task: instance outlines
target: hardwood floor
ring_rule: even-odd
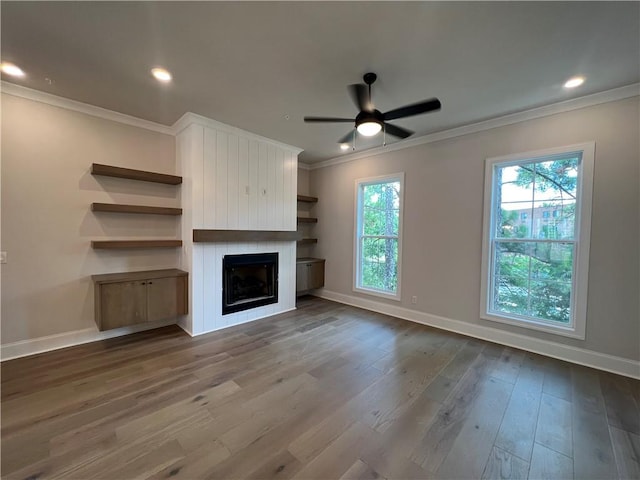
[[[192,339],[174,326],[2,363],[2,479],[72,478],[79,479],[245,478],[358,479],[471,478],[600,479],[640,477],[640,382],[319,299],[301,297],[297,311]]]

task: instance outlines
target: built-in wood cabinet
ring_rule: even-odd
[[[324,286],[325,260],[316,258],[300,258],[296,260],[296,294],[301,295],[311,290],[320,288]]]
[[[107,274],[91,276],[94,282],[95,308],[95,320],[100,330],[106,330],[176,317],[188,313],[188,273],[177,269],[159,270]]]

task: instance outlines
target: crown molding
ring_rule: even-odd
[[[298,167],[300,170],[304,170],[308,171],[312,169],[312,165],[311,164],[303,163],[299,161],[298,163]]]
[[[235,127],[220,122],[191,112],[187,112],[171,126],[172,134],[177,136],[183,130],[191,125],[197,125],[210,128],[234,135],[247,137],[251,139],[270,144],[283,149],[291,151],[296,155],[303,151],[301,148],[276,141],[248,131]]]
[[[5,94],[23,98],[89,115],[100,118],[169,135],[174,135],[171,127],[99,107],[55,95],[8,82],[2,81],[0,85],[0,91]]]
[[[618,88],[523,111],[451,129],[446,130],[391,144],[384,147],[377,147],[359,152],[338,157],[315,163],[309,164],[309,169],[313,170],[341,164],[372,156],[391,152],[483,131],[535,119],[615,101],[633,97],[640,95],[640,82]]]

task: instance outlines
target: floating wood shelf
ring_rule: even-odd
[[[182,246],[182,240],[110,240],[108,241],[92,241],[91,244],[92,248],[97,249],[119,249],[142,248],[173,248]]]
[[[193,242],[245,242],[268,241],[295,241],[300,238],[300,234],[296,231],[275,231],[253,230],[209,230],[197,229],[193,231]]]
[[[318,219],[313,217],[297,217],[297,222],[300,223],[317,223],[318,221]]]
[[[92,175],[97,175],[115,177],[150,182],[177,185],[182,183],[182,177],[166,174],[126,168],[93,163],[91,170]]]
[[[297,195],[297,201],[300,202],[312,203],[316,203],[318,202],[318,198],[316,197],[301,195]]]
[[[91,203],[91,210],[97,212],[107,212],[122,213],[143,214],[166,215],[178,216],[176,215],[182,215],[182,208],[177,208],[135,205],[98,203]]]
[[[318,239],[314,238],[304,238],[297,241],[297,244],[302,245],[312,244],[316,244],[318,241]]]

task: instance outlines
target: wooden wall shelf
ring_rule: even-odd
[[[254,230],[217,230],[195,229],[193,232],[193,241],[197,243],[206,242],[246,242],[269,241],[294,241],[299,240],[300,234],[296,231],[276,231]]]
[[[296,242],[300,245],[304,245],[315,244],[319,241],[318,240],[317,238],[304,238],[299,240]]]
[[[95,203],[95,202],[91,204],[91,210],[97,212],[129,213],[136,214],[170,215],[175,216],[182,215],[182,208],[177,208],[135,205],[119,204]]]
[[[182,246],[182,240],[110,240],[108,241],[92,241],[91,244],[92,248],[97,249],[120,249],[143,248],[173,248]]]
[[[316,203],[318,202],[318,198],[316,197],[301,195],[297,195],[297,201],[299,202],[312,203]]]
[[[93,162],[91,169],[92,175],[97,175],[115,177],[150,182],[174,185],[178,185],[182,183],[182,177],[178,176],[153,172],[126,168],[94,163]]]
[[[297,217],[297,222],[300,223],[317,223],[318,221],[318,219],[313,217]]]

